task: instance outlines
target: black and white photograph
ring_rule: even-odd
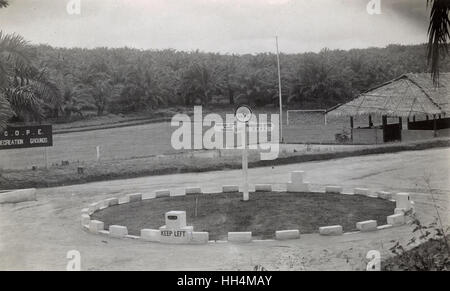
[[[207,289],[237,287],[266,288],[280,286],[282,273],[295,283],[296,271],[450,271],[450,0],[0,0],[0,271],[169,271],[164,283],[170,287]]]

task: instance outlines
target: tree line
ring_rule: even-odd
[[[17,120],[35,120],[51,118],[67,119],[74,115],[82,116],[84,112],[92,111],[99,115],[107,113],[128,113],[174,106],[204,105],[247,102],[255,106],[275,106],[278,101],[278,87],[276,55],[268,53],[241,55],[206,53],[198,51],[187,52],[171,50],[140,50],[128,48],[100,48],[92,49],[70,48],[55,48],[47,45],[31,46],[18,35],[0,35],[0,48],[19,47],[6,70],[10,75],[1,77],[5,96],[9,100]],[[352,49],[348,51],[324,49],[317,53],[281,54],[282,94],[286,105],[298,109],[327,108],[348,101],[364,90],[408,72],[427,72],[427,45],[404,46],[400,45],[391,45],[385,48]],[[444,71],[450,67],[449,61],[442,65]]]

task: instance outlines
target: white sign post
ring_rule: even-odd
[[[235,113],[235,117],[237,121],[244,124],[244,135],[243,142],[242,161],[242,165],[244,181],[243,186],[243,201],[249,201],[249,195],[248,172],[248,154],[247,143],[248,123],[252,116],[252,112],[249,107],[245,106],[240,106]]]

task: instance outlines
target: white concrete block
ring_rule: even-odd
[[[160,230],[150,229],[142,229],[140,233],[141,235],[141,239],[145,241],[156,242],[160,242]]]
[[[342,235],[343,233],[343,227],[339,225],[334,225],[336,226],[330,226],[320,227],[319,230],[320,235],[333,236]]]
[[[81,225],[90,225],[90,216],[87,214],[82,214],[81,217]]]
[[[89,208],[84,208],[81,210],[81,214],[89,214],[90,213]]]
[[[285,240],[298,239],[300,238],[300,234],[299,230],[283,230],[281,231],[276,231],[276,239],[279,240]]]
[[[302,184],[304,180],[305,172],[303,171],[294,171],[290,173],[290,182],[292,182],[294,184]]]
[[[207,244],[209,241],[209,233],[207,232],[192,232],[192,234],[191,243],[196,244]]]
[[[89,211],[90,213],[94,213],[95,211],[99,210],[100,206],[98,203],[93,203],[89,205]]]
[[[142,200],[142,194],[138,193],[134,193],[136,194],[128,194],[127,196],[129,200],[129,202],[137,202]]]
[[[180,229],[186,227],[186,212],[184,211],[172,211],[165,213],[165,221],[166,225],[165,225],[167,229]]]
[[[108,207],[114,206],[119,204],[119,199],[117,198],[110,198],[105,200],[107,204]]]
[[[287,191],[288,193],[305,192],[309,192],[309,183],[296,184],[292,183],[288,183],[286,186]]]
[[[229,242],[242,243],[250,243],[252,240],[252,232],[228,232],[228,240]]]
[[[341,194],[343,192],[343,188],[340,186],[326,186],[325,191],[327,193],[337,194]]]
[[[356,195],[369,196],[370,194],[370,189],[366,188],[355,188],[354,190],[354,194]]]
[[[235,185],[224,185],[222,188],[222,192],[225,193],[230,193],[239,192],[239,186]]]
[[[36,201],[36,189],[32,188],[33,189],[26,189],[11,191],[5,191],[0,192],[0,204],[13,203],[19,203],[29,201]]]
[[[109,234],[111,237],[120,238],[124,238],[128,233],[127,227],[124,226],[112,225],[110,226],[109,227]]]
[[[142,200],[148,200],[156,198],[156,197],[155,193],[151,192],[150,193],[146,193],[142,195]]]
[[[203,193],[201,188],[199,187],[189,187],[191,188],[186,188],[185,193],[187,194],[185,195],[189,195],[202,194]]]
[[[410,199],[410,194],[408,193],[397,193],[395,196],[396,204],[396,208],[402,208],[407,210],[407,211],[411,209],[412,207]]]
[[[377,221],[375,220],[368,220],[370,221],[366,221],[358,222],[356,224],[356,228],[361,231],[363,232],[376,231],[377,229]]]
[[[255,192],[271,192],[272,190],[272,185],[268,184],[256,184],[255,187]]]
[[[389,200],[393,199],[392,198],[392,193],[390,192],[383,191],[379,191],[378,193],[377,191],[377,196],[382,199]]]
[[[90,220],[89,226],[89,230],[94,233],[98,233],[100,231],[104,230],[104,223],[100,221],[94,220]]]
[[[168,190],[159,190],[155,192],[155,197],[158,198],[166,197],[170,197],[170,191]]]
[[[395,214],[402,214],[404,215],[407,211],[406,209],[402,208],[395,208],[394,213]]]
[[[160,232],[160,242],[162,243],[173,244],[186,244],[190,243],[192,239],[193,227],[191,226],[184,227],[176,229],[171,229],[166,226],[163,226],[159,228]]]
[[[395,214],[387,217],[387,222],[389,225],[396,226],[404,225],[405,223],[405,218],[404,214],[400,213],[401,214]]]

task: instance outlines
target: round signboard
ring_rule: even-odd
[[[251,110],[248,106],[244,105],[242,105],[237,108],[235,112],[235,116],[236,120],[243,123],[247,123],[251,119],[252,115],[252,111]]]

